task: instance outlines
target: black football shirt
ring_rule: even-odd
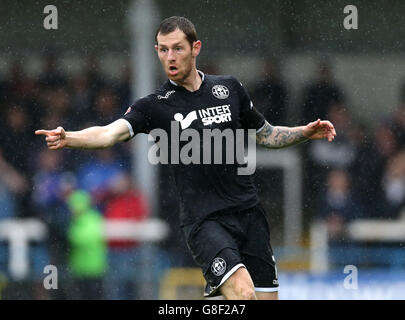
[[[161,129],[167,132],[170,142],[172,133],[172,122],[177,122],[180,131],[190,128],[195,130],[203,135],[203,129],[218,129],[222,131],[229,128],[234,132],[238,129],[252,129],[259,130],[264,124],[264,118],[254,107],[247,92],[238,80],[231,76],[206,75],[199,71],[203,83],[197,91],[191,92],[169,80],[154,93],[140,99],[130,106],[123,117],[127,122],[132,137],[139,133],[149,134],[155,129]],[[256,187],[253,180],[253,175],[238,175],[237,169],[242,166],[236,161],[232,164],[227,164],[224,159],[222,164],[205,164],[205,162],[186,164],[170,161],[180,201],[180,221],[182,226],[198,222],[215,212],[233,210],[242,210],[256,205],[259,201]],[[180,148],[187,142],[180,142]],[[200,153],[203,154],[202,143]]]

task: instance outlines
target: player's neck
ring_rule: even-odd
[[[202,83],[202,81],[201,77],[198,72],[196,68],[193,68],[188,77],[183,80],[184,81],[176,82],[176,83],[189,91],[193,92],[198,90],[200,87]]]

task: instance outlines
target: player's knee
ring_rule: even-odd
[[[240,297],[237,299],[242,300],[256,300],[257,298],[255,292],[253,288],[244,288],[241,290],[240,291],[238,295]]]
[[[222,290],[221,290],[227,299],[246,300],[256,300],[257,298],[255,292],[253,283],[248,272],[245,268],[239,268],[224,284]]]
[[[227,288],[229,289],[225,291],[224,294],[227,299],[244,300],[256,300],[257,298],[253,287],[244,283],[235,283],[231,286]]]

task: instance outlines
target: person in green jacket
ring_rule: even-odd
[[[70,247],[69,265],[77,291],[77,299],[89,299],[94,300],[103,298],[103,278],[106,272],[107,266],[107,248],[103,232],[104,224],[102,215],[97,210],[93,208],[90,194],[82,190],[76,190],[69,195],[67,199],[67,204],[72,214],[72,218],[68,232],[68,236]]]

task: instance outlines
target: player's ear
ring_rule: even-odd
[[[193,51],[193,56],[195,56],[195,57],[199,55],[201,48],[202,44],[200,40],[198,40],[194,42],[192,47]]]
[[[155,44],[154,47],[156,52],[158,53],[158,45]]]

